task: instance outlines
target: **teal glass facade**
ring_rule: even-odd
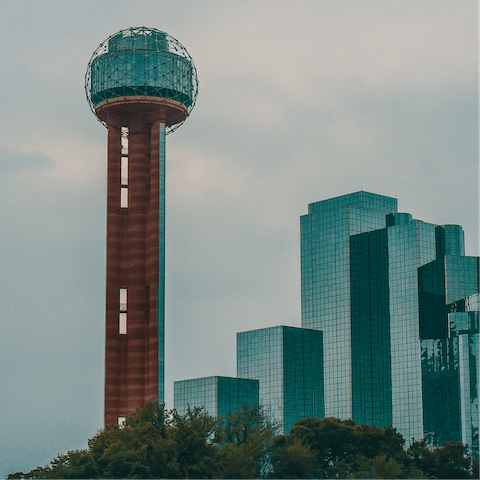
[[[308,214],[301,217],[301,281],[302,327],[324,331],[324,361],[325,415],[345,419],[352,418],[352,337],[350,291],[350,236],[372,230],[384,228],[386,215],[397,211],[397,199],[366,192],[358,192],[310,204],[308,208]]]
[[[407,439],[421,440],[423,436],[422,397],[420,352],[418,286],[418,267],[436,258],[436,244],[435,225],[412,219],[411,214],[398,213],[386,215],[386,228],[351,237],[351,286],[352,329],[353,419],[358,423],[367,423],[384,428],[391,423]]]
[[[187,413],[189,406],[192,410],[195,407],[204,407],[210,415],[216,418],[238,411],[244,406],[259,406],[259,384],[258,380],[239,378],[215,376],[201,378],[178,381],[174,382],[174,407],[179,414],[183,415]]]
[[[282,326],[237,333],[237,376],[247,378],[259,380],[260,391],[259,396],[260,403],[264,406],[269,417],[280,424],[280,433],[289,433],[295,422],[301,419],[311,417],[324,418],[323,379],[323,335],[321,331]]]
[[[447,324],[447,335],[431,338],[423,338],[421,342],[422,352],[422,378],[425,434],[433,445],[441,445],[447,440],[459,441],[469,446],[469,453],[478,459],[479,452],[479,414],[478,405],[479,361],[479,321],[480,295],[476,293],[445,305],[442,314],[438,319],[441,325]],[[475,263],[477,267],[474,273],[470,270],[472,283],[476,281],[478,290],[478,258],[470,257],[462,257],[468,267]],[[423,267],[424,278],[428,281],[427,275],[430,265]]]
[[[148,96],[171,99],[189,107],[194,103],[194,69],[190,58],[179,55],[180,51],[171,51],[168,35],[164,32],[143,28],[124,30],[109,38],[103,46],[103,51],[91,62],[91,100],[95,107],[104,101],[112,98],[138,96]]]
[[[367,424],[385,428],[392,423],[392,374],[391,370],[389,288],[388,249],[388,237],[386,228],[358,235],[352,236],[350,240],[351,301],[352,369],[352,417],[358,424]]]
[[[365,192],[358,192],[309,205],[309,212],[301,220],[302,327],[324,331],[325,416],[354,419],[357,423],[375,425],[383,428],[391,424],[403,435],[407,443],[427,437],[437,445],[447,440],[458,440],[469,444],[473,455],[478,455],[478,326],[479,258],[465,256],[463,228],[458,225],[436,225],[413,219],[409,213],[397,213],[397,200]]]
[[[447,305],[462,298],[479,292],[479,282],[478,278],[479,264],[479,257],[469,257],[457,255],[445,255],[419,269],[418,273],[419,279],[420,325],[420,335],[422,339],[433,338],[444,338],[449,336],[448,329],[448,313]]]
[[[478,458],[479,448],[478,432],[479,422],[478,402],[479,358],[479,328],[478,324],[480,291],[479,280],[479,258],[464,256],[463,233],[460,227],[450,225],[443,227],[437,227],[438,237],[445,240],[437,245],[437,259],[419,269],[420,332],[422,352],[422,376],[424,419],[424,431],[432,445],[441,445],[448,440],[458,441],[469,445],[469,453]]]

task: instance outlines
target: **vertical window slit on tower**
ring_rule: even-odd
[[[121,169],[120,173],[121,181],[120,204],[121,208],[128,208],[128,151],[129,143],[128,139],[129,133],[129,128],[122,125],[121,130]]]
[[[124,186],[128,185],[128,156],[122,156],[121,159],[121,185]]]
[[[121,148],[122,146],[121,153],[123,155],[128,155],[128,144],[129,128],[127,127],[122,126],[121,129]]]
[[[119,318],[119,334],[127,334],[127,288],[120,288],[119,295],[119,311],[120,309]]]
[[[121,187],[120,204],[121,208],[128,208],[128,187],[122,187],[124,186]]]
[[[127,333],[127,313],[125,312],[120,312],[119,315],[119,334],[124,335],[128,334]]]
[[[127,288],[120,288],[119,303],[120,307],[120,311],[127,311]]]

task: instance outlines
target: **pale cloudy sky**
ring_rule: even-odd
[[[235,333],[280,324],[300,326],[299,216],[306,213],[308,203],[362,189],[398,198],[400,211],[412,213],[415,218],[438,224],[455,223],[464,226],[468,255],[478,255],[478,99],[477,2],[473,0],[347,0],[163,1],[85,0],[81,2],[15,0],[1,2],[0,191],[0,399],[0,475],[45,464],[58,453],[84,446],[103,424],[103,404],[106,157],[106,131],[89,110],[83,90],[85,68],[94,49],[112,33],[130,26],[148,26],[169,32],[187,48],[196,63],[200,82],[198,102],[186,124],[167,138],[167,196],[166,378],[167,406],[173,407],[173,380],[212,375],[235,375]]]

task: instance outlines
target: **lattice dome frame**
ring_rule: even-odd
[[[184,123],[195,105],[198,92],[198,76],[193,60],[183,45],[167,33],[153,28],[143,27],[131,27],[115,33],[102,42],[90,58],[85,77],[85,90],[90,109],[104,126],[108,125],[96,114],[96,109],[106,100],[122,97],[146,96],[169,99],[179,103],[188,109],[187,117],[180,122],[166,127],[166,134],[171,133]]]

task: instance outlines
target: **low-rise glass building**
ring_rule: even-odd
[[[187,414],[188,408],[192,409],[195,407],[204,407],[210,415],[216,418],[226,416],[230,413],[238,411],[244,406],[259,406],[259,381],[250,379],[218,376],[211,376],[174,382],[174,407],[180,415]]]
[[[278,326],[269,328],[237,333],[237,376],[241,377],[259,380],[259,403],[264,406],[271,420],[277,422],[280,426],[279,432],[288,434],[296,421],[309,417],[324,418],[323,375],[323,335],[322,331],[284,326]]]

